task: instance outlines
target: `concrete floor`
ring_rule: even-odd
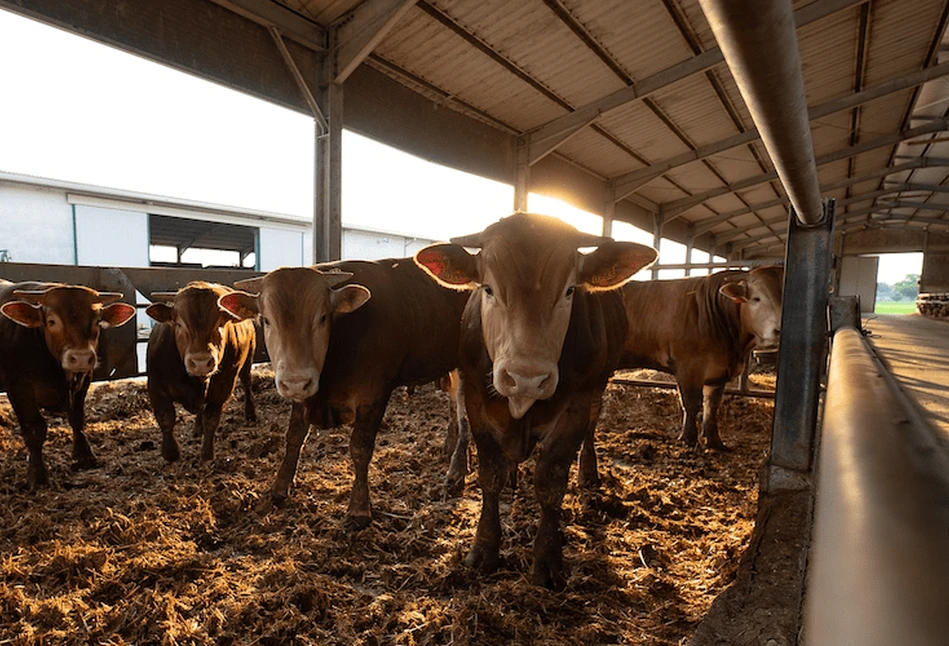
[[[932,319],[915,315],[871,315],[864,318],[863,327],[871,333],[868,339],[877,354],[899,383],[902,389],[916,402],[935,428],[940,431],[944,445],[949,447],[949,321]]]

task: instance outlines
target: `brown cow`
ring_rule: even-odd
[[[486,573],[498,568],[501,537],[498,494],[509,476],[508,463],[524,462],[538,443],[543,447],[536,461],[534,480],[541,516],[534,544],[533,583],[559,589],[565,585],[559,516],[570,467],[584,438],[592,414],[620,357],[627,326],[619,285],[657,257],[650,247],[582,233],[557,219],[519,212],[492,225],[481,233],[424,248],[415,260],[443,284],[463,289],[478,286],[469,301],[462,320],[461,362],[468,418],[478,451],[482,511],[474,542],[465,563]],[[595,246],[596,250],[584,256],[577,249]],[[470,255],[464,247],[480,248],[478,255]]]
[[[285,500],[296,471],[298,459],[310,425],[325,429],[351,422],[350,451],[355,475],[345,527],[358,530],[371,522],[368,482],[368,468],[378,431],[391,393],[398,386],[433,381],[458,366],[459,322],[468,295],[436,285],[409,258],[376,261],[349,261],[325,264],[315,268],[280,268],[263,277],[236,283],[240,288],[259,293],[257,297],[237,292],[222,299],[222,306],[245,315],[260,314],[265,340],[275,373],[275,384],[280,395],[294,402],[287,438],[287,452],[271,490],[274,501]]]
[[[214,437],[223,409],[233,392],[238,377],[243,385],[245,420],[255,423],[256,417],[251,387],[251,369],[256,346],[255,323],[218,306],[219,299],[233,290],[222,285],[200,282],[191,282],[179,291],[154,293],[150,297],[155,302],[146,309],[147,314],[158,322],[149,336],[147,351],[148,392],[155,417],[162,433],[162,457],[170,462],[180,459],[180,449],[174,434],[176,418],[175,401],[195,415],[194,436],[203,436],[201,461],[213,460]]]
[[[96,291],[84,286],[29,282],[14,284],[3,280],[0,284],[0,310],[5,318],[0,317],[0,385],[6,391],[19,423],[29,454],[27,478],[30,488],[48,483],[48,475],[43,459],[42,450],[48,427],[39,409],[66,412],[73,432],[72,456],[77,469],[93,468],[97,463],[84,432],[84,402],[97,361],[97,351],[100,329],[123,325],[135,315],[135,307],[117,301],[123,294]]]
[[[673,374],[677,380],[684,416],[680,439],[690,446],[699,445],[698,414],[704,403],[702,433],[709,449],[726,450],[718,431],[717,412],[726,383],[739,375],[751,349],[776,349],[780,336],[783,278],[783,267],[762,267],[747,271],[723,271],[707,276],[665,281],[631,282],[622,287],[630,329],[619,368],[649,368]],[[581,460],[581,482],[592,484],[596,481],[596,471],[592,440],[585,443]]]

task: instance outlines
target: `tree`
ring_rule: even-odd
[[[892,285],[881,282],[877,283],[876,296],[876,300],[879,302],[886,302],[896,300]]]
[[[918,274],[908,274],[904,279],[898,282],[893,285],[893,291],[896,299],[901,301],[910,300],[914,301],[918,294]]]

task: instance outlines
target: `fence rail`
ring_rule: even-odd
[[[260,275],[257,271],[245,269],[105,267],[19,263],[0,263],[0,277],[13,282],[30,281],[55,282],[84,285],[100,291],[122,292],[124,302],[135,305],[141,314],[138,320],[142,321],[144,306],[138,305],[136,291],[147,297],[152,293],[160,291],[175,291],[192,281],[214,282],[230,286],[236,281]],[[93,375],[94,380],[118,379],[142,375],[145,367],[138,364],[137,344],[147,342],[147,337],[139,339],[138,327],[129,324],[122,327],[104,330],[100,337],[99,348],[99,363]],[[255,361],[267,361],[263,342],[259,337]]]

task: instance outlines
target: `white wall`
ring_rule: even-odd
[[[302,232],[289,230],[260,227],[259,232],[259,269],[266,272],[284,266],[302,266],[304,262],[304,237]]]
[[[344,229],[342,241],[342,259],[363,259],[372,260],[386,258],[398,258],[411,256],[421,248],[431,243],[431,240],[427,240],[390,234]]]
[[[113,267],[149,267],[149,243],[148,214],[143,212],[124,211],[83,205],[75,205],[76,239],[79,265]]]
[[[66,200],[65,193],[59,190],[24,186],[0,181],[0,249],[7,249],[12,262],[22,262],[56,264],[74,264],[72,207]]]

